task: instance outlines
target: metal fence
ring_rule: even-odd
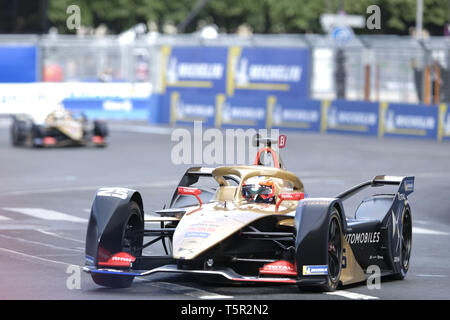
[[[420,41],[408,36],[382,35],[356,36],[344,45],[336,43],[329,35],[297,34],[257,35],[246,37],[234,35],[220,35],[214,39],[204,39],[197,34],[179,35],[164,35],[151,33],[137,39],[127,40],[117,36],[105,36],[101,37],[89,36],[46,35],[42,36],[30,35],[16,36],[0,35],[0,45],[17,44],[32,44],[39,46],[39,73],[41,81],[104,81],[151,82],[157,89],[159,85],[160,55],[160,48],[165,45],[178,46],[250,46],[303,47],[311,49],[310,97],[316,99],[327,99],[344,98],[350,100],[363,100],[412,103],[423,102],[433,103],[442,102],[450,102],[450,37],[431,37]]]

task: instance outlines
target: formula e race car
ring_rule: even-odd
[[[90,273],[95,284],[108,287],[129,287],[134,278],[159,272],[174,273],[188,273],[203,277],[215,275],[230,281],[252,283],[262,282],[295,284],[303,290],[333,291],[337,286],[366,281],[366,270],[375,264],[382,274],[403,280],[409,268],[412,238],[412,216],[407,197],[414,189],[414,177],[403,177],[379,175],[332,198],[305,198],[303,183],[296,175],[286,170],[279,156],[266,139],[266,146],[259,151],[254,164],[247,166],[228,166],[215,168],[193,167],[186,171],[171,199],[170,206],[151,216],[144,216],[143,200],[139,192],[124,188],[99,188],[93,203],[87,230],[84,271]],[[392,185],[395,191],[390,194],[374,194],[364,199],[353,213],[345,214],[343,202],[366,188]],[[161,241],[165,256],[145,255],[145,248]],[[267,155],[272,157],[271,166],[267,166]],[[157,224],[160,228],[150,227],[150,223]]]
[[[48,114],[42,123],[37,122],[32,116],[23,114],[14,115],[11,127],[11,142],[13,146],[51,147],[75,146],[84,145],[93,145],[99,147],[103,147],[107,145],[105,139],[108,135],[108,129],[106,123],[102,121],[88,121],[87,117],[82,113],[59,108]]]

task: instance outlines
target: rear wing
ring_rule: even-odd
[[[350,197],[368,187],[377,187],[387,185],[398,185],[399,187],[397,192],[406,196],[410,194],[414,191],[414,184],[415,176],[398,176],[378,175],[371,180],[364,182],[345,191],[337,196],[336,198],[344,200]]]

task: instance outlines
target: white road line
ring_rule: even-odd
[[[88,220],[84,218],[81,218],[60,212],[52,210],[45,209],[39,208],[1,208],[8,211],[18,212],[18,213],[34,217],[35,218],[47,220],[51,220],[64,221],[80,223],[87,223]]]
[[[57,188],[53,188],[34,190],[26,190],[6,192],[2,193],[1,196],[18,196],[38,194],[48,194],[69,192],[86,191],[95,191],[102,187],[112,186],[109,183],[104,185],[88,186],[82,186],[66,188],[66,187]],[[158,188],[171,187],[175,188],[179,181],[180,180],[170,180],[168,181],[147,182],[127,183],[121,185],[121,187],[128,188]]]
[[[53,249],[65,251],[74,252],[83,252],[85,248],[79,249],[81,248],[74,248],[62,247],[47,243],[45,243],[37,241],[30,240],[15,236],[8,236],[4,234],[0,234],[0,238],[3,238],[20,242],[42,246],[47,247]]]
[[[426,274],[418,274],[415,276],[420,277],[431,277],[442,278],[446,278],[449,276],[445,275],[435,274],[434,275]]]
[[[174,129],[173,128],[159,127],[148,126],[138,125],[111,125],[111,130],[113,131],[139,133],[155,134],[166,135],[170,135]]]
[[[418,227],[413,227],[412,230],[412,232],[416,234],[433,235],[446,235],[446,236],[450,235],[450,233],[439,231],[429,229]]]
[[[338,291],[330,292],[329,292],[324,293],[330,295],[341,296],[349,299],[358,300],[370,300],[379,299],[378,297],[361,294],[343,290],[336,290]]]
[[[204,299],[231,299],[235,297],[231,296],[227,296],[214,293],[203,290],[171,283],[167,282],[151,282],[150,285],[154,287],[171,291],[177,294],[181,294],[190,296],[195,298]],[[142,281],[143,279],[138,278]],[[148,281],[147,279],[143,281]]]
[[[41,229],[39,229],[35,230],[46,235],[48,235],[62,239],[76,242],[83,243],[84,245],[85,241],[72,238],[62,236],[58,234]]]
[[[3,216],[0,216],[0,221],[8,221],[13,220],[11,218]]]
[[[61,264],[67,266],[73,265],[71,264],[59,261],[47,259],[40,257],[23,253],[21,252],[16,251],[0,247],[0,251],[2,251],[16,255],[18,255],[29,258],[39,260],[44,262],[48,262],[57,264]]]

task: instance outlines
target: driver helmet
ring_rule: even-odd
[[[244,183],[242,187],[242,197],[249,202],[275,204],[275,185],[273,179],[269,178],[259,177],[255,181],[251,181],[251,183]]]

